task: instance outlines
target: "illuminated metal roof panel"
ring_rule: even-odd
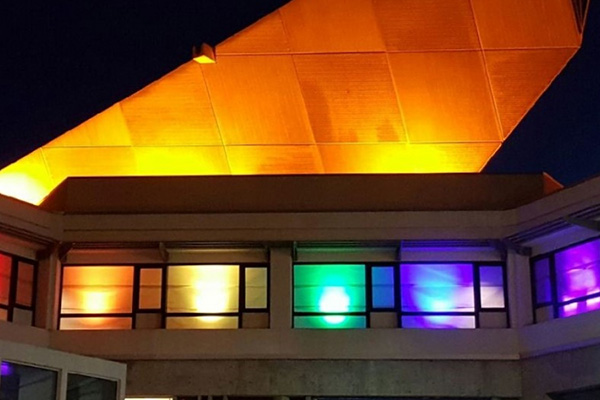
[[[482,52],[477,51],[449,52],[394,53],[389,56],[401,106],[404,113],[409,141],[430,143],[500,141],[501,136]]]
[[[384,53],[362,53],[358,54],[339,54],[301,55],[293,56],[305,103],[311,122],[315,139],[319,143],[345,142],[349,143],[406,142],[403,123],[387,57]]]
[[[215,47],[201,46],[199,62],[191,61],[152,84],[0,171],[0,192],[38,205],[55,186],[70,176],[222,175],[477,172],[481,169],[579,47],[581,39],[578,22],[585,19],[568,0],[294,0]]]
[[[491,84],[505,137],[509,135],[551,83],[571,57],[575,54],[576,49],[568,48],[555,49],[507,50],[496,50],[486,51],[486,57]]]
[[[280,10],[290,43],[292,52],[303,53],[361,52],[385,51],[385,47],[373,8],[372,0],[326,0],[302,0],[300,1],[293,1],[283,6]]]
[[[472,50],[480,48],[477,30],[471,7],[470,0],[402,0],[402,6],[398,6],[399,0],[374,0],[374,7],[388,51],[411,51],[452,50]]]
[[[296,75],[292,57],[284,55],[270,56],[221,56],[216,64],[206,64],[202,66],[212,101],[213,109],[218,121],[224,145],[310,144],[314,142],[300,88]]]
[[[212,104],[206,86],[201,66],[193,61],[180,67],[163,78],[121,102],[121,106],[129,131],[132,146],[157,146],[218,145],[222,144],[220,133],[216,120],[212,112]]]

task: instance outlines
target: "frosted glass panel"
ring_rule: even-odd
[[[294,328],[317,329],[349,329],[366,328],[366,317],[360,316],[298,316],[294,318]]]
[[[362,312],[366,310],[365,289],[365,265],[337,265],[295,265],[294,270],[294,311],[299,312],[316,312],[329,313]]]
[[[402,310],[409,312],[474,312],[473,266],[469,264],[402,264],[401,269],[401,283]]]
[[[539,304],[547,303],[552,301],[552,295],[550,274],[549,259],[545,258],[539,260],[534,263],[534,272],[536,299],[536,303]]]
[[[159,309],[161,306],[162,271],[162,269],[154,268],[150,269],[148,268],[140,269],[140,281],[139,304],[140,309]]]
[[[96,317],[74,318],[62,317],[60,323],[60,329],[63,330],[127,330],[132,328],[132,318],[112,318]]]
[[[191,265],[189,266],[170,266],[168,272],[167,305],[167,312],[202,313],[222,313],[237,312],[239,307],[239,265]]]
[[[446,329],[473,329],[476,325],[474,316],[406,316],[402,318],[402,327],[405,328]]]
[[[503,308],[505,305],[504,290],[504,280],[502,267],[496,266],[482,266],[479,268],[480,276],[480,294],[481,306],[484,308]]]
[[[17,287],[16,300],[17,304],[25,306],[32,306],[33,295],[34,287],[33,289],[34,277],[34,266],[28,263],[18,262],[18,276]]]
[[[9,301],[9,295],[11,274],[12,264],[12,259],[6,255],[0,254],[0,304],[4,304],[7,305]]]
[[[260,309],[267,308],[267,268],[245,268],[245,306],[249,309]]]
[[[372,306],[375,308],[394,308],[395,304],[394,281],[394,267],[372,267]]]
[[[555,254],[555,263],[557,279],[558,300],[561,302],[567,302],[577,298],[596,294],[600,294],[600,240],[595,240],[568,249]],[[578,314],[595,308],[595,303],[590,304],[570,305],[565,306],[564,315]]]
[[[133,266],[100,266],[86,267],[70,266],[64,268],[62,300],[61,313],[66,314],[80,313],[87,314],[126,313],[132,313],[133,285]]]
[[[600,296],[577,302],[570,303],[559,308],[559,317],[567,317],[591,311],[600,309]]]
[[[206,317],[171,317],[167,318],[167,329],[238,329],[238,317],[204,316]]]

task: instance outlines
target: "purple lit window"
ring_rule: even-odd
[[[480,299],[482,308],[502,308],[505,306],[504,291],[504,283],[503,268],[499,266],[482,266],[479,268],[480,280]]]
[[[600,298],[589,298],[589,296],[600,295],[600,240],[594,240],[560,252],[556,253],[555,260],[557,279],[557,292],[560,303],[568,303],[561,307],[561,316],[569,316],[578,314],[593,310],[600,309]],[[582,299],[582,301],[575,301],[578,299]]]
[[[557,284],[558,294],[560,302],[566,302],[578,297],[582,297],[600,293],[600,240],[595,240],[560,252],[556,254],[555,259],[557,278]]]
[[[594,239],[550,254],[532,263],[532,270],[536,295],[535,299],[536,319],[539,310],[551,304],[553,308],[553,317],[568,317],[600,309],[600,239]]]
[[[402,327],[405,328],[438,329],[472,329],[476,327],[474,316],[459,316],[437,315],[432,316],[406,316],[402,317]]]
[[[534,265],[533,270],[535,282],[536,302],[539,304],[548,303],[552,301],[552,295],[550,273],[550,266],[549,258],[544,258],[535,262]]]
[[[401,269],[401,283],[402,311],[407,312],[474,312],[474,306],[473,264],[402,264]]]

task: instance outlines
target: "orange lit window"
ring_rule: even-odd
[[[60,325],[61,329],[131,329],[133,306],[133,288],[134,266],[70,266],[63,269],[63,280],[61,304],[61,320]]]
[[[0,321],[9,321],[24,325],[32,325],[34,316],[36,264],[34,262],[22,259],[18,257],[6,254],[0,254]]]
[[[60,321],[60,329],[69,330],[94,329],[217,329],[268,328],[268,271],[266,265],[141,265],[137,266],[64,266]]]

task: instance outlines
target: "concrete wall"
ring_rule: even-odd
[[[583,388],[600,384],[600,345],[596,345],[577,349],[559,352],[522,361],[523,395],[523,400],[549,400],[546,393]]]
[[[133,361],[128,363],[127,395],[169,395],[175,390],[178,395],[232,395],[249,396],[278,395],[291,396],[445,396],[468,397],[521,397],[520,364],[516,361],[366,361],[350,360],[346,361],[290,360],[197,360],[193,361]]]

